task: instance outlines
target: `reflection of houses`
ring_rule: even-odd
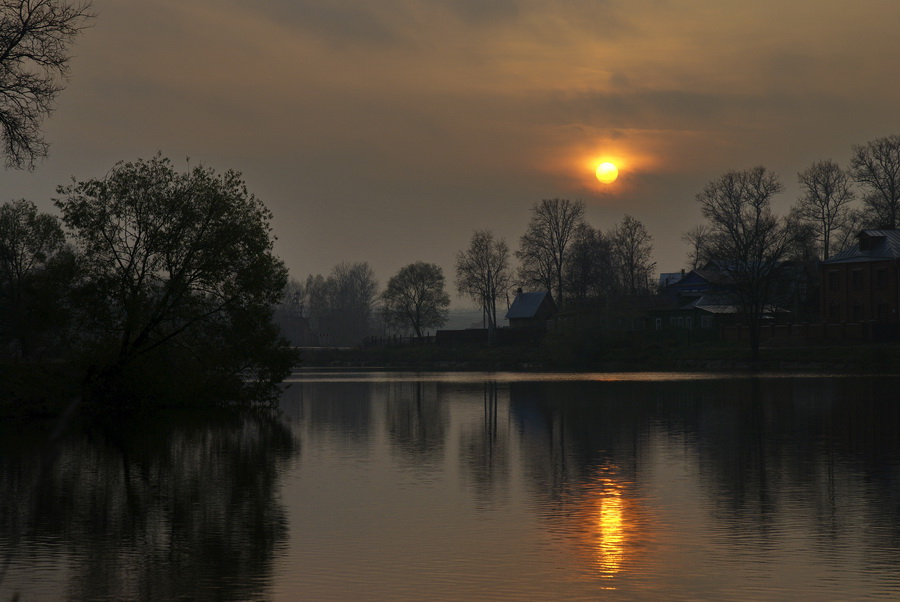
[[[821,263],[821,313],[823,321],[828,323],[873,321],[897,324],[900,320],[900,290],[900,231],[885,229],[861,230],[858,236],[858,243]]]
[[[509,320],[510,328],[521,328],[546,329],[547,322],[556,312],[556,306],[549,292],[545,291],[535,292],[523,292],[520,287],[505,317]]]

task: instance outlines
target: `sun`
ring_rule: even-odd
[[[596,169],[596,177],[601,183],[608,184],[614,182],[618,176],[618,169],[613,163],[607,162],[602,162]]]

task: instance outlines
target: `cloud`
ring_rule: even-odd
[[[71,81],[47,130],[54,155],[35,177],[7,173],[8,195],[25,196],[40,180],[73,174],[81,178],[103,174],[115,161],[157,152],[244,171],[276,212],[282,248],[298,271],[326,272],[337,261],[358,259],[368,248],[386,271],[432,251],[428,244],[463,245],[475,227],[495,228],[513,243],[532,203],[545,197],[585,197],[601,227],[627,212],[645,220],[665,257],[680,257],[678,231],[698,218],[692,204],[693,194],[722,171],[764,164],[792,179],[797,170],[822,157],[844,161],[851,144],[894,133],[900,94],[892,78],[900,3],[857,3],[850,11],[845,2],[762,0],[752,3],[656,0],[611,1],[475,0],[258,0],[156,0],[144,3],[94,0],[100,17],[76,45]],[[617,153],[629,163],[615,192],[596,189],[589,163],[598,156]],[[340,224],[361,229],[352,241],[337,242]]]

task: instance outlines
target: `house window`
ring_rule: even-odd
[[[801,297],[805,296],[807,292],[807,284],[805,283],[800,283],[798,286],[798,292]]]
[[[880,268],[876,270],[876,287],[881,289],[886,288],[887,284],[887,268]]]
[[[852,283],[852,287],[855,291],[863,288],[863,271],[860,269],[854,269],[851,273]]]
[[[829,289],[833,291],[839,290],[839,275],[838,271],[829,271],[828,276],[828,281]]]
[[[686,317],[685,320],[685,328],[691,330],[693,329],[693,322],[692,317]]]
[[[852,315],[852,320],[857,322],[863,320],[863,310],[862,305],[858,302],[854,302],[851,309]]]
[[[677,319],[673,316],[674,317],[670,317],[670,328],[675,328],[677,324]]]
[[[708,315],[702,315],[700,318],[700,327],[703,329],[707,329],[712,328],[712,316]]]
[[[655,328],[657,331],[662,329],[662,318],[657,317],[656,319],[655,317]]]
[[[677,322],[678,328],[683,328],[684,326],[684,317],[680,316],[677,318]]]
[[[839,321],[839,304],[835,303],[831,303],[829,307],[829,319],[833,322]]]
[[[877,320],[881,322],[887,322],[888,318],[888,305],[883,300],[879,300],[876,310],[877,312]]]

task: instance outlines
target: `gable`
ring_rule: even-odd
[[[555,306],[548,291],[542,291],[540,292],[528,292],[518,293],[515,299],[506,314],[506,319],[529,319],[537,317],[541,312],[551,312],[555,310]]]

